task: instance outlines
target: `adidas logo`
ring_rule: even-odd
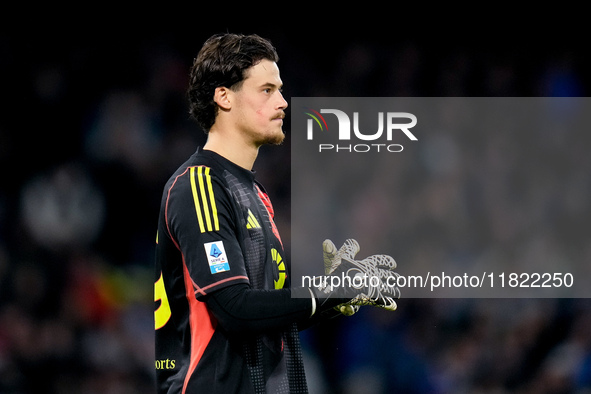
[[[259,228],[261,227],[258,221],[254,215],[249,208],[248,212],[247,225],[247,229]]]

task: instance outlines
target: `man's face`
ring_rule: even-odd
[[[235,123],[252,143],[258,147],[264,144],[280,144],[285,137],[282,128],[284,115],[284,110],[288,105],[281,93],[282,84],[277,63],[264,59],[247,71],[245,79],[240,89],[233,92],[234,100],[232,107],[235,117]]]

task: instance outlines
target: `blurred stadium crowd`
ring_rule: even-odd
[[[4,173],[0,196],[0,393],[144,393],[153,392],[153,249],[162,186],[173,171],[206,137],[188,117],[185,99],[188,69],[203,41],[218,30],[203,29],[195,33],[179,35],[153,30],[87,37],[51,32],[27,39],[6,34],[0,35],[0,77],[4,106],[0,124],[0,164]],[[321,393],[591,393],[591,303],[585,299],[401,299],[397,313],[384,313],[366,308],[354,317],[339,319],[302,333],[311,391]],[[548,47],[525,39],[512,46],[475,39],[456,44],[434,40],[406,40],[384,34],[359,36],[349,33],[329,45],[294,32],[242,28],[234,32],[255,33],[270,38],[278,49],[285,96],[522,96],[586,96],[589,92],[589,62],[576,47]],[[484,147],[492,143],[489,156],[464,158],[463,167],[479,162],[484,172],[454,171],[446,185],[426,178],[419,197],[400,193],[397,202],[415,206],[396,211],[398,222],[412,235],[454,218],[458,210],[458,185],[480,181],[484,197],[475,197],[485,230],[493,232],[502,247],[483,246],[489,258],[541,258],[558,262],[572,260],[591,262],[586,221],[591,212],[589,136],[549,135],[547,151],[557,155],[552,161],[540,156],[540,173],[535,179],[512,178],[513,169],[520,166],[519,153],[506,148],[510,136],[500,133],[490,140],[474,142]],[[289,252],[290,157],[288,140],[283,148],[263,148],[254,170],[274,201],[278,224]],[[416,245],[411,237],[396,242],[402,246],[396,257],[400,264],[452,255],[451,247],[476,234],[459,231],[444,239],[431,238]],[[548,196],[541,206],[519,213],[521,191]],[[404,169],[393,169],[393,179],[405,179]],[[519,251],[505,256],[507,243]]]

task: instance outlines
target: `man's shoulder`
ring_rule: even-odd
[[[169,178],[163,190],[162,203],[161,209],[173,210],[184,209],[187,207],[197,205],[206,209],[220,206],[214,202],[225,200],[229,197],[227,181],[223,175],[223,169],[218,165],[207,158],[195,153],[181,165],[177,169]]]
[[[198,152],[196,152],[183,163],[177,169],[169,178],[167,184],[171,186],[176,183],[190,182],[191,175],[195,176],[195,175],[212,178],[223,178],[222,176],[224,169],[214,160],[209,157]]]

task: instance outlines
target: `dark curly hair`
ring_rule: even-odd
[[[245,77],[245,71],[264,59],[276,62],[279,60],[276,50],[270,41],[255,34],[246,35],[226,33],[212,36],[206,41],[194,61],[190,73],[190,79],[188,91],[189,113],[203,129],[207,133],[215,122],[218,107],[214,100],[214,93],[216,88],[223,86],[235,91],[240,89]]]

